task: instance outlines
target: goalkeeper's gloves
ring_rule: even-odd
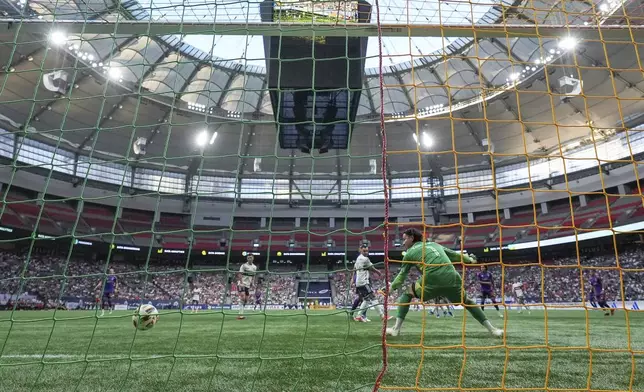
[[[477,263],[477,259],[476,255],[472,254],[468,254],[468,256],[471,260],[471,263],[475,264]]]

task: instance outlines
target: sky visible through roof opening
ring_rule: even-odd
[[[456,1],[434,0],[380,0],[381,23],[390,24],[457,24],[470,25],[479,21],[491,8],[493,3],[500,3],[494,0],[464,0]],[[167,0],[140,0],[139,2],[148,12],[153,20],[173,22],[181,21],[253,23],[261,22],[259,12],[259,1],[241,1]],[[262,36],[244,36],[190,35],[183,38],[184,42],[216,57],[235,61],[246,65],[265,66]],[[457,38],[425,37],[414,37],[410,39],[402,37],[383,37],[383,66],[390,66],[406,62],[431,54],[447,46]],[[367,51],[366,68],[378,68],[378,42],[376,37],[370,37]],[[376,23],[375,7],[372,13],[372,22]]]

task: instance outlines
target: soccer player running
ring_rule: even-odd
[[[606,297],[605,292],[603,289],[603,283],[601,277],[599,277],[595,271],[592,271],[590,279],[590,284],[592,287],[592,295],[596,299],[599,306],[604,312],[604,316],[614,315],[615,310],[608,305],[606,301]]]
[[[118,289],[118,280],[116,276],[113,268],[108,269],[108,275],[105,281],[101,280],[97,284],[94,289],[94,291],[98,290],[103,285],[103,292],[101,300],[101,313],[99,317],[105,316],[105,306],[106,304],[109,310],[109,314],[112,314],[114,307],[111,300],[113,296],[117,293]]]
[[[250,288],[252,287],[257,268],[254,264],[254,257],[252,254],[248,254],[246,263],[242,264],[239,271],[239,282],[237,285],[239,296],[239,313],[237,319],[240,320],[245,319],[244,313],[244,309],[250,297]]]
[[[369,247],[363,244],[360,248],[360,254],[357,258],[354,265],[356,284],[356,290],[359,296],[362,300],[358,315],[354,319],[355,321],[366,322],[371,321],[366,317],[366,313],[369,307],[375,307],[380,314],[381,318],[384,318],[384,308],[376,298],[375,294],[370,284],[370,272],[373,272],[380,276],[383,275],[373,265],[368,257],[369,253]]]
[[[481,271],[477,275],[477,280],[480,285],[481,297],[480,295],[481,305],[481,309],[484,311],[486,299],[489,298],[497,311],[499,315],[499,317],[503,318],[503,313],[501,313],[499,308],[495,299],[494,290],[494,281],[492,273],[489,272],[487,266],[481,266]]]
[[[397,299],[398,309],[395,326],[386,330],[387,335],[398,336],[409,309],[410,302],[414,296],[422,301],[444,297],[451,303],[463,303],[469,313],[493,335],[497,337],[502,337],[504,333],[502,329],[495,328],[489,321],[481,309],[476,307],[476,303],[467,297],[463,290],[461,276],[451,262],[475,263],[476,259],[472,256],[459,253],[430,241],[424,241],[421,231],[412,228],[406,230],[403,234],[403,246],[406,250],[400,272],[391,284],[390,290],[395,290],[403,286],[411,268],[415,266],[421,273],[421,279],[413,283],[404,294]]]
[[[530,309],[525,303],[525,298],[523,288],[523,283],[520,281],[518,281],[512,284],[512,292],[515,298],[515,300],[519,308],[518,314],[522,313],[523,308],[525,308],[528,312],[528,314],[532,314]]]
[[[193,289],[192,296],[192,307],[191,312],[194,313],[198,312],[199,309],[200,297],[202,291],[200,287],[195,285]]]

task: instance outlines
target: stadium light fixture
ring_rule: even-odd
[[[418,137],[416,133],[413,133],[412,136],[416,144],[418,145],[419,143]]]
[[[516,81],[521,75],[519,73],[515,72],[516,73],[512,73],[509,78],[511,79],[509,80]]]
[[[68,38],[67,37],[63,32],[59,31],[53,31],[50,36],[50,40],[53,44],[58,45],[62,45],[66,43]]]
[[[218,135],[218,133],[217,132],[213,132],[212,136],[210,138],[209,143],[210,145],[214,144],[215,141]]]
[[[432,146],[433,142],[430,135],[426,132],[423,132],[422,135],[422,145],[426,148],[428,148]]]
[[[205,146],[208,142],[208,132],[205,130],[203,130],[197,135],[196,140],[197,145],[201,147]]]
[[[576,38],[572,37],[566,37],[559,41],[558,46],[560,48],[564,50],[570,50],[574,49],[577,45],[578,44],[578,40]]]
[[[121,72],[119,69],[114,67],[110,67],[108,70],[108,75],[111,79],[115,80],[119,80],[121,77]]]

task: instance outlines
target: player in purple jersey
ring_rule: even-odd
[[[481,309],[484,310],[487,297],[489,298],[493,304],[499,315],[502,319],[503,315],[499,308],[495,299],[494,290],[494,279],[492,273],[488,271],[487,266],[481,266],[481,271],[477,275],[477,280],[480,285],[481,297],[480,295],[481,303]]]
[[[255,303],[253,311],[254,309],[255,311],[258,305],[261,311],[262,301],[262,291],[260,287],[256,287],[255,290]]]
[[[106,304],[109,310],[110,315],[114,309],[111,299],[117,293],[118,289],[118,280],[116,276],[113,268],[110,268],[108,272],[109,273],[105,280],[100,280],[96,286],[94,290],[98,290],[103,285],[103,292],[101,300],[101,315],[99,316],[104,316]]]
[[[601,277],[598,276],[596,272],[592,271],[590,279],[590,284],[592,287],[591,292],[591,296],[590,300],[592,305],[592,302],[596,301],[599,306],[604,312],[604,316],[614,315],[614,309],[609,306],[606,301],[606,295],[603,289],[603,283]]]

